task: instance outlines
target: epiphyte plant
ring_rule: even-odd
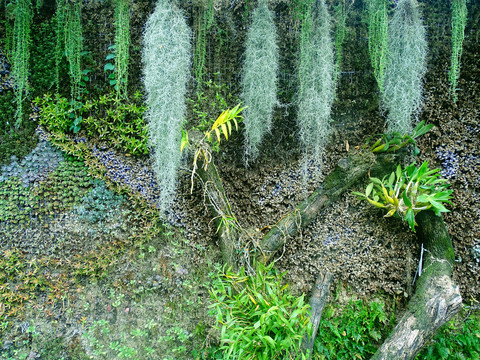
[[[252,23],[247,34],[246,50],[242,84],[243,88],[242,97],[247,108],[244,113],[245,135],[246,140],[245,147],[245,160],[255,160],[259,153],[259,146],[265,134],[271,130],[273,113],[274,108],[277,103],[277,75],[279,67],[279,56],[275,26],[272,13],[268,8],[266,0],[261,0],[253,13]]]
[[[395,215],[406,221],[411,229],[415,232],[415,215],[421,211],[431,209],[439,216],[443,212],[449,211],[442,203],[447,203],[451,204],[452,190],[448,190],[449,184],[446,183],[446,179],[440,178],[439,169],[429,170],[427,160],[418,168],[412,164],[403,169],[399,164],[396,171],[392,172],[389,177],[385,177],[381,180],[373,177],[370,178],[370,183],[366,188],[365,193],[353,192],[352,193],[362,199],[366,200],[371,204],[377,207],[386,209],[388,211],[385,217],[390,217]]]
[[[426,72],[426,56],[427,52],[426,31],[422,21],[418,5],[415,0],[399,0],[394,10],[394,14],[388,26],[388,45],[387,60],[384,76],[384,90],[382,99],[384,108],[388,111],[387,122],[389,132],[397,132],[405,134],[412,132],[412,119],[418,115],[422,106],[423,78]]]
[[[181,142],[181,127],[185,117],[187,82],[190,75],[191,32],[182,13],[174,3],[168,0],[159,0],[153,13],[147,21],[143,40],[144,44],[142,56],[147,108],[146,115],[149,125],[149,140],[154,152],[154,168],[160,188],[159,208],[161,215],[165,213],[173,200],[176,187],[177,170],[180,166],[181,156],[179,150]]]
[[[331,131],[331,109],[335,96],[335,69],[334,46],[331,36],[331,18],[324,0],[317,0],[312,5],[303,21],[301,34],[300,59],[298,71],[299,81],[298,108],[297,120],[300,131],[300,140],[305,150],[304,163],[304,168],[311,158],[320,159]]]

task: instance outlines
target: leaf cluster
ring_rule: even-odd
[[[435,126],[433,124],[425,125],[425,123],[422,119],[412,131],[411,135],[407,134],[403,135],[399,132],[395,132],[387,134],[378,134],[368,137],[365,145],[370,151],[379,153],[384,152],[391,152],[399,150],[404,147],[410,144],[414,144],[414,154],[418,155],[420,152],[416,144],[415,139],[423,135]],[[374,137],[378,139],[374,143],[373,141]]]
[[[395,215],[406,221],[412,230],[415,231],[414,226],[416,225],[415,216],[419,211],[432,209],[438,217],[443,212],[450,211],[442,204],[445,203],[453,204],[450,202],[452,190],[447,190],[450,184],[446,184],[446,179],[439,178],[439,169],[428,170],[428,161],[425,161],[418,169],[414,163],[403,169],[399,164],[397,168],[389,177],[385,177],[381,180],[377,178],[371,177],[370,182],[364,193],[352,192],[360,198],[367,200],[370,204],[388,211],[385,217],[390,217]]]
[[[391,328],[384,307],[383,303],[375,301],[367,304],[361,300],[351,300],[343,310],[334,305],[328,305],[324,311],[320,323],[314,347],[314,352],[317,359],[333,359],[337,360],[346,359],[365,359],[371,357],[381,343],[381,339],[386,337]]]
[[[256,274],[252,275],[246,274],[243,268],[237,273],[224,269],[217,268],[218,273],[214,276],[210,293],[212,302],[211,313],[215,315],[221,335],[221,344],[220,348],[224,353],[223,359],[301,359],[303,356],[300,349],[301,340],[306,332],[311,332],[311,324],[308,317],[309,307],[305,302],[303,295],[298,297],[292,295],[288,289],[288,285],[282,285],[283,274],[277,274],[272,264],[265,266],[259,263],[256,267]]]

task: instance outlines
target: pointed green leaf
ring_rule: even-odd
[[[365,196],[368,197],[369,197],[370,193],[371,194],[373,187],[374,183],[370,183],[367,187],[365,192]]]

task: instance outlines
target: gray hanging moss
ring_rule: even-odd
[[[142,58],[147,108],[146,116],[149,126],[149,139],[154,152],[154,168],[160,188],[159,208],[162,214],[171,205],[176,187],[176,173],[181,161],[180,145],[181,141],[181,126],[185,116],[187,83],[189,77],[191,46],[191,32],[181,11],[170,0],[159,0],[153,13],[147,21],[144,36]]]
[[[297,119],[299,127],[301,140],[307,162],[312,157],[316,160],[321,160],[321,156],[331,131],[331,109],[335,95],[335,69],[334,46],[331,35],[331,18],[324,0],[317,0],[312,5],[311,12],[307,14],[302,24],[299,67],[298,71],[299,79],[298,112]]]
[[[412,133],[413,125],[412,119],[416,118],[421,109],[423,88],[422,84],[426,69],[426,61],[427,45],[425,31],[418,6],[415,0],[399,0],[394,10],[394,14],[389,24],[387,66],[385,70],[383,102],[384,107],[388,112],[387,120],[388,132],[398,132],[402,134]]]
[[[243,90],[242,97],[246,109],[243,114],[244,118],[246,142],[245,147],[245,154],[246,160],[253,160],[259,155],[259,146],[265,134],[271,130],[273,111],[277,101],[277,77],[279,66],[279,55],[276,40],[276,28],[273,19],[273,14],[268,8],[266,0],[262,0],[254,11],[252,23],[248,31],[246,45],[246,50],[242,83]]]

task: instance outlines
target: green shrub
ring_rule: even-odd
[[[398,132],[402,134],[411,133],[413,128],[412,117],[416,117],[420,111],[422,105],[423,77],[426,71],[426,59],[427,45],[425,35],[425,29],[423,25],[418,5],[415,0],[399,0],[395,8],[393,17],[389,24],[388,45],[387,66],[385,70],[383,104],[388,113],[387,120],[388,132]]]
[[[431,343],[418,355],[416,359],[429,360],[441,360],[445,359],[460,360],[476,360],[480,359],[480,318],[476,315],[471,315],[463,321],[456,320],[452,320],[441,328],[434,337]]]
[[[223,359],[302,359],[300,345],[305,332],[311,332],[311,324],[308,317],[309,305],[304,303],[304,296],[293,296],[288,289],[288,285],[282,285],[283,274],[278,275],[273,267],[273,263],[266,267],[259,262],[255,275],[246,274],[243,268],[237,273],[217,268],[210,293],[212,302],[211,307],[221,334],[221,344],[220,348],[224,353]]]
[[[316,359],[333,359],[337,360],[346,359],[364,359],[368,358],[375,353],[377,348],[381,345],[381,339],[386,337],[390,329],[388,320],[382,303],[375,301],[367,304],[360,300],[352,300],[343,310],[331,305],[327,306],[324,311],[320,323],[314,347],[314,354]]]
[[[246,142],[245,149],[246,159],[255,159],[259,152],[258,148],[265,134],[271,130],[273,111],[277,101],[277,75],[279,67],[279,54],[276,42],[276,30],[272,12],[268,9],[267,1],[262,0],[254,11],[252,23],[248,31],[246,45],[242,84],[243,89],[242,98],[246,107],[244,114],[244,118]]]
[[[331,20],[324,0],[318,0],[312,6],[311,13],[307,14],[302,25],[302,34],[300,50],[300,60],[298,72],[299,76],[298,113],[297,119],[300,131],[300,137],[306,156],[307,161],[309,157],[320,158],[331,131],[331,109],[335,94],[335,63],[332,38],[331,37]]]
[[[161,215],[167,210],[173,200],[176,184],[176,173],[181,161],[180,145],[182,136],[181,127],[185,117],[186,107],[186,87],[189,74],[191,47],[191,32],[187,25],[182,13],[170,0],[159,0],[153,13],[147,21],[144,34],[144,43],[142,57],[144,67],[143,69],[147,108],[146,117],[148,121],[150,143],[154,152],[154,168],[160,189],[159,207]]]

